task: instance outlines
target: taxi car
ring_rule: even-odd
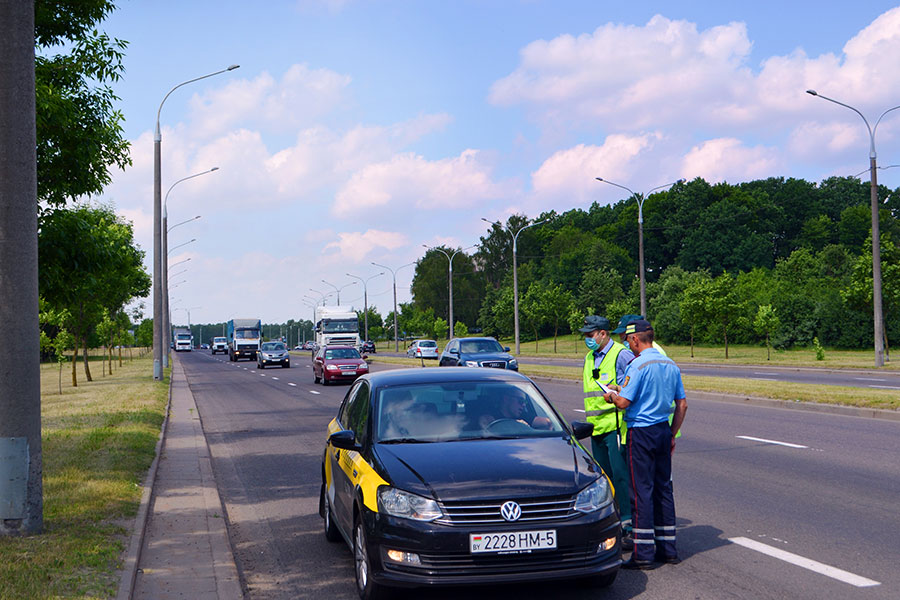
[[[357,591],[364,600],[383,597],[391,587],[488,584],[581,577],[600,587],[611,585],[621,564],[621,528],[610,481],[578,440],[591,436],[592,426],[587,423],[566,424],[530,379],[513,371],[494,369],[401,369],[363,375],[349,390],[329,428],[323,459],[319,511],[324,520],[325,537],[332,542],[344,540],[354,554]]]

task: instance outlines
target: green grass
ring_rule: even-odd
[[[683,379],[686,391],[699,391],[767,398],[790,401],[822,403],[895,410],[900,409],[900,397],[895,390],[884,390],[826,385],[787,383],[736,378],[693,376],[684,375]],[[581,367],[564,366],[520,364],[519,371],[530,377],[543,377],[580,382],[582,375]],[[437,367],[437,360],[423,361],[414,359],[373,355],[371,359],[378,362],[414,367],[422,366]]]
[[[690,345],[662,344],[668,355],[678,362],[684,364],[759,365],[789,367],[816,367],[834,369],[850,368],[874,370],[874,350],[841,350],[825,348],[825,360],[817,361],[814,348],[797,348],[781,351],[771,350],[771,357],[768,361],[765,346],[749,345],[729,345],[729,359],[725,358],[724,345],[695,345],[692,358]],[[520,342],[520,356],[582,359],[587,351],[581,336],[568,334],[557,338],[555,353],[553,338],[541,339],[536,345],[534,341]],[[893,361],[885,363],[884,370],[900,370],[900,349],[898,349]],[[377,342],[378,351],[394,351],[394,342]],[[501,338],[500,344],[514,348],[514,340]],[[400,350],[404,352],[407,344],[400,342]],[[442,349],[447,340],[439,340],[438,344]]]
[[[58,393],[58,366],[42,364],[42,436],[44,515],[44,532],[39,535],[0,539],[0,598],[108,598],[115,595],[118,584],[117,571],[141,497],[141,483],[155,455],[155,447],[164,417],[168,387],[168,369],[164,383],[153,381],[151,354],[130,362],[125,354],[122,368],[115,362],[113,376],[92,370],[94,382],[85,382],[80,364],[78,388],[71,387],[70,365],[64,365],[62,395]]]

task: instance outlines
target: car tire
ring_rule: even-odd
[[[333,519],[333,514],[329,503],[325,494],[325,486],[323,483],[322,488],[322,500],[324,508],[324,531],[326,540],[333,543],[341,541],[342,537]]]
[[[386,597],[385,588],[375,582],[371,575],[371,561],[369,557],[364,528],[358,516],[354,525],[353,544],[354,568],[357,591],[361,600],[378,600]]]
[[[266,367],[265,366],[264,364],[258,363],[258,369],[262,370]]]
[[[587,587],[598,589],[602,588],[606,588],[612,585],[616,578],[619,571],[616,571],[612,573],[603,575],[596,575],[588,577],[583,580],[583,584]]]
[[[282,368],[290,368],[290,363],[288,362],[282,364]]]
[[[329,382],[327,378],[325,376],[323,371],[323,374],[321,380],[322,385],[325,386],[329,385]]]
[[[317,384],[321,381],[320,380],[319,376],[314,373],[314,383]]]

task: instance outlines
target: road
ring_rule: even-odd
[[[900,490],[900,423],[815,413],[692,400],[689,395],[688,421],[674,457],[674,474],[681,563],[646,572],[621,572],[613,586],[604,592],[557,584],[470,589],[464,592],[473,599],[511,597],[524,600],[550,597],[589,598],[759,599],[900,598],[900,573],[895,567],[900,516],[897,506]],[[248,599],[355,598],[351,554],[343,544],[326,543],[317,511],[321,454],[327,422],[332,418],[348,386],[315,386],[307,356],[294,356],[293,368],[257,371],[254,363],[229,363],[226,358],[197,352],[181,357],[212,453],[216,477],[227,513],[231,538]],[[580,395],[576,383],[539,383],[540,387],[566,419],[579,419]],[[457,598],[459,590],[428,593],[429,598]],[[399,597],[418,598],[422,595],[409,592]]]
[[[900,372],[874,371],[870,373],[855,370],[845,372],[812,368],[782,367],[769,367],[757,365],[690,365],[680,364],[683,375],[690,375],[716,377],[741,378],[765,381],[776,381],[809,384],[833,385],[874,389],[900,390]],[[520,364],[533,365],[582,367],[583,361],[569,358],[521,357],[517,358]],[[382,352],[378,355],[386,356],[405,357],[404,353]]]

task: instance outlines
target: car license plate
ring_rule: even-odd
[[[530,531],[495,533],[470,534],[470,553],[508,553],[525,552],[535,550],[553,549],[557,548],[556,530],[542,530],[538,531]]]

